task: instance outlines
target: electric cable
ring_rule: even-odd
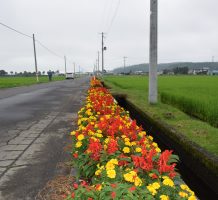
[[[27,37],[32,39],[33,37],[18,30],[1,22],[0,21],[0,25],[1,25],[19,34]],[[38,44],[48,51],[52,54],[58,57],[63,59],[63,56],[61,56],[55,52],[51,50],[43,44],[39,40],[35,40]]]
[[[119,9],[121,0],[118,0],[116,8],[114,14],[112,18],[109,26],[107,30],[107,34],[109,34],[110,31],[116,17]]]
[[[0,21],[0,25],[1,25],[7,28],[20,34],[27,37],[32,39],[32,36],[26,34],[11,27],[1,22]]]
[[[43,43],[38,40],[35,41],[42,47],[52,54],[62,59],[63,59],[64,56],[61,56],[52,50],[51,50],[43,44],[41,44]]]

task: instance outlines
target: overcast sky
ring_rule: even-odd
[[[73,61],[85,71],[91,71],[97,56],[97,52],[101,47],[101,37],[99,33],[103,31],[106,32],[105,44],[108,48],[105,54],[105,68],[109,70],[123,65],[123,56],[128,56],[127,63],[128,65],[148,62],[149,36],[149,10],[150,0],[0,0],[0,22],[8,25],[26,34],[31,35],[35,33],[36,38],[53,51],[62,56],[66,55],[68,60],[67,65],[69,71],[73,71]],[[167,62],[186,61],[211,61],[213,56],[218,60],[218,0],[159,0],[159,63]],[[34,71],[33,47],[31,38],[20,35],[0,25],[0,69],[3,68],[8,71]],[[37,52],[39,71],[56,70],[64,71],[64,60],[52,54],[37,44]],[[114,12],[118,9],[117,14]]]

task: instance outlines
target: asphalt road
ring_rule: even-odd
[[[64,161],[68,155],[63,149],[69,141],[68,135],[71,130],[75,128],[73,121],[77,117],[77,113],[84,101],[89,84],[89,78],[85,77],[80,79],[62,81],[24,87],[0,90],[0,200],[25,200],[34,199],[39,190],[43,188],[48,180],[57,175],[58,171],[56,167],[58,163]]]

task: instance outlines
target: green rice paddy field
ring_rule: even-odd
[[[36,77],[0,77],[0,88],[8,88],[21,86],[25,86],[29,85],[36,84]],[[48,77],[46,76],[40,76],[39,78],[39,82],[37,83],[44,83],[49,82]],[[52,81],[56,81],[63,80],[66,78],[63,76],[57,76],[52,78]]]
[[[112,91],[118,93],[124,93],[128,95],[128,99],[149,114],[158,119],[160,119],[173,126],[194,141],[209,151],[218,155],[218,82],[218,76],[162,76],[158,77],[159,103],[152,106],[148,104],[148,76],[109,76],[104,78],[105,83],[112,88]]]

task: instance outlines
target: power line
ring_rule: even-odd
[[[62,59],[63,59],[63,56],[62,56],[51,50],[43,44],[41,44],[43,43],[38,40],[35,41],[42,47],[48,51],[52,54]]]
[[[118,12],[120,5],[121,0],[118,0],[116,8],[113,16],[110,24],[108,28],[107,32],[108,34],[113,24]]]
[[[0,21],[0,25],[1,25],[7,28],[20,34],[27,37],[32,39],[32,36],[26,34],[11,27],[1,22]]]
[[[110,0],[110,6],[108,10],[107,17],[105,23],[106,24],[105,28],[106,28],[108,24],[111,17],[111,15],[112,13],[114,0]]]
[[[33,37],[20,31],[5,24],[1,22],[0,21],[0,25],[1,25],[19,34],[27,37],[33,39]],[[38,44],[48,51],[52,54],[58,57],[63,59],[63,56],[61,56],[55,52],[51,50],[47,47],[41,42],[39,40],[35,40]]]
[[[103,29],[103,26],[105,21],[106,15],[105,17],[107,9],[107,8],[109,4],[108,5],[109,1],[105,1],[103,10],[102,11],[102,15],[100,19],[102,19],[100,23],[99,24],[99,28],[102,28],[99,30]]]

